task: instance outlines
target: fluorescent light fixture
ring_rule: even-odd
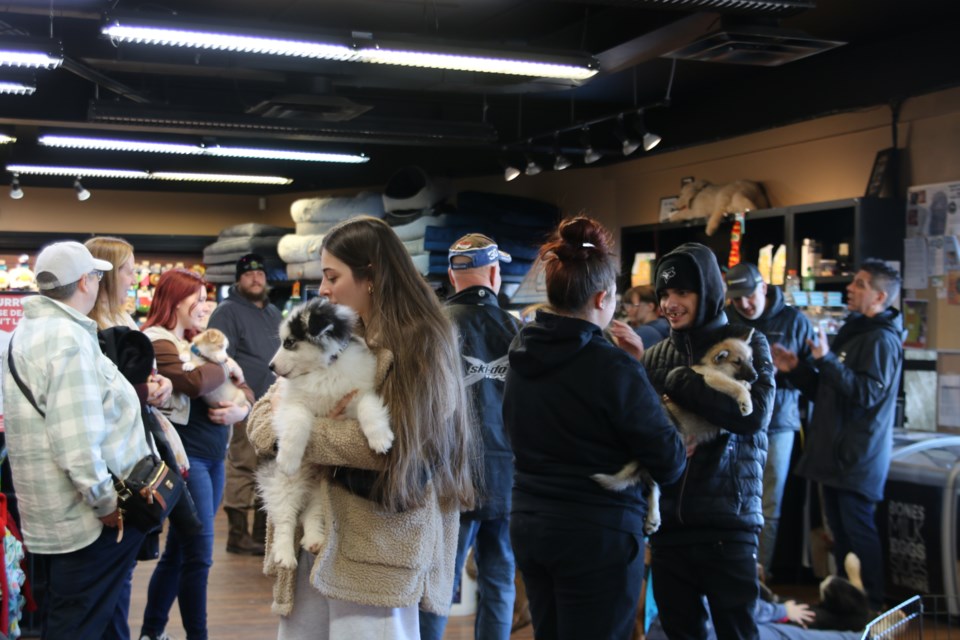
[[[107,139],[54,135],[43,135],[38,140],[38,145],[51,147],[111,151],[161,153],[202,156],[256,159],[266,159],[300,161],[352,163],[356,164],[368,162],[370,158],[363,154],[348,154],[271,149],[211,146],[127,140]]]
[[[199,28],[175,27],[137,19],[130,21],[118,18],[112,20],[101,29],[102,33],[115,41],[142,44],[169,46],[350,62],[359,62],[463,71],[517,75],[541,78],[558,78],[576,80],[586,80],[599,72],[596,61],[586,58],[488,50],[443,50],[436,46],[360,39],[340,39],[331,37],[327,43],[302,39],[262,36],[250,33],[209,31]]]
[[[290,185],[294,180],[284,177],[248,175],[192,173],[186,172],[152,172],[132,170],[31,165],[6,165],[7,172],[27,175],[60,176],[66,175],[84,178],[140,179],[149,180],[233,183],[271,185]]]
[[[36,89],[35,85],[26,83],[27,82],[14,81],[0,80],[0,94],[27,95],[31,95],[35,93]]]
[[[38,38],[26,36],[5,36],[0,38],[0,66],[15,67],[52,69],[61,65],[63,59],[62,46],[59,41],[47,38]]]
[[[74,182],[73,186],[76,191],[77,195],[77,199],[82,202],[88,200],[91,196],[91,192],[84,188],[81,182],[81,178],[77,177]]]
[[[254,184],[271,185],[286,185],[291,184],[293,180],[285,177],[218,174],[188,173],[182,172],[151,172],[149,176],[153,180],[176,181],[209,182]]]
[[[15,143],[17,139],[16,137],[10,136],[4,134],[0,134],[0,144],[8,144]]]

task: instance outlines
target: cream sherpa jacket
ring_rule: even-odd
[[[426,611],[446,616],[451,603],[460,511],[455,501],[438,501],[431,483],[427,506],[397,513],[384,510],[377,503],[352,494],[340,485],[324,479],[330,498],[326,541],[317,556],[311,574],[311,581],[318,591],[329,598],[382,607],[404,607],[417,603]],[[304,455],[304,463],[378,470],[383,468],[387,458],[372,451],[355,420],[318,418]],[[272,421],[275,384],[255,405],[247,421],[248,438],[261,456],[274,456],[276,436]],[[270,561],[274,527],[268,520],[267,547],[263,573],[275,576],[273,612],[280,615],[288,615],[292,611],[296,571],[280,568]],[[393,360],[392,353],[382,348],[378,353],[378,390],[388,374]],[[294,539],[299,540],[302,534],[299,530]]]

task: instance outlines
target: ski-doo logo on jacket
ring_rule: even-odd
[[[467,362],[465,374],[465,386],[469,386],[486,378],[501,381],[505,381],[508,365],[508,356],[505,355],[489,363],[484,362],[478,358],[462,355]]]

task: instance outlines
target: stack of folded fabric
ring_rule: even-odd
[[[448,181],[431,177],[417,166],[408,166],[399,170],[389,179],[382,197],[385,214],[384,219],[391,226],[410,254],[416,268],[423,275],[428,275],[430,264],[430,255],[425,246],[426,228],[431,227],[442,227],[446,225],[446,217],[443,212],[448,208],[444,203],[452,191]]]
[[[380,194],[364,192],[352,197],[321,197],[296,200],[291,206],[291,216],[296,225],[296,233],[284,236],[279,243],[278,250],[280,258],[286,263],[286,273],[290,279],[321,279],[320,251],[324,236],[332,227],[344,220],[361,215],[367,215],[380,218],[384,216],[383,202]]]
[[[559,209],[554,205],[539,200],[505,195],[472,191],[458,193],[456,211],[445,215],[445,225],[441,227],[428,225],[425,231],[424,248],[430,252],[429,271],[430,276],[447,276],[447,253],[450,245],[460,237],[468,233],[480,232],[496,240],[500,248],[512,256],[512,262],[500,264],[503,283],[519,283],[527,273],[536,259],[539,247],[548,237],[559,221]]]
[[[234,283],[236,276],[235,264],[240,258],[249,253],[257,253],[263,257],[266,265],[266,273],[268,280],[282,280],[287,278],[284,266],[278,255],[277,247],[281,237],[291,229],[252,222],[226,228],[219,233],[218,240],[204,249],[203,261],[206,268],[205,278],[212,283]]]

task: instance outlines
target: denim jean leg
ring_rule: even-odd
[[[774,554],[785,484],[788,474],[795,435],[794,431],[779,431],[768,435],[768,450],[763,479],[763,495],[762,502],[764,525],[760,535],[759,550],[759,563],[769,572]]]
[[[164,631],[169,620],[169,612],[177,596],[182,555],[182,544],[174,528],[168,526],[168,532],[164,550],[157,562],[148,585],[146,605],[144,611],[141,635],[157,636]]]
[[[458,545],[455,566],[453,593],[457,592],[460,587],[463,569],[468,551],[474,542],[478,528],[479,522],[474,520],[469,520],[461,518],[458,536]],[[421,640],[442,640],[448,619],[447,617],[420,610],[419,615],[419,623]]]
[[[511,632],[515,594],[515,562],[509,534],[509,520],[505,518],[480,521],[474,546],[478,572],[479,603],[475,629],[475,639],[480,640],[508,640]]]

